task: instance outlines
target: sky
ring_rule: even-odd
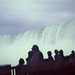
[[[17,33],[21,33],[26,31],[39,29],[44,28],[48,26],[50,26],[60,24],[66,22],[71,19],[74,18],[75,18],[75,0],[0,0],[0,34],[6,34]]]

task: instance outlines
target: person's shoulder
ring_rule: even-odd
[[[72,54],[70,54],[69,57],[72,57]]]
[[[41,53],[43,52],[39,51],[40,54],[43,54]]]
[[[42,55],[44,54],[40,51],[39,50],[38,54]]]

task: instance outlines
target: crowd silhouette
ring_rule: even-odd
[[[28,52],[28,57],[26,59],[27,65],[22,57],[21,59],[20,57],[19,64],[16,66],[11,68],[16,70],[16,75],[75,75],[75,71],[74,73],[75,69],[75,54],[74,50],[72,50],[70,55],[64,56],[63,51],[63,50],[58,51],[56,48],[54,51],[55,54],[53,59],[52,54],[52,52],[50,51],[47,52],[48,58],[46,59],[44,59],[43,54],[39,49],[40,48],[36,45],[33,45],[32,48],[32,50]]]

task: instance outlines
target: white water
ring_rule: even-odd
[[[75,51],[75,19],[71,19],[73,20],[67,22],[67,23],[59,25],[51,26],[52,27],[47,27],[44,29],[42,29],[34,31],[29,31],[24,33],[16,34],[4,35],[0,35],[0,65],[5,64],[17,65],[18,63],[19,58],[24,58],[24,60],[27,56],[28,51],[31,50],[32,46],[35,44],[37,44],[42,52],[43,52],[45,58],[46,56],[47,58],[47,51],[50,51],[48,50],[52,51],[52,52],[54,56],[54,49],[59,49],[57,50],[63,49],[64,53],[64,55],[69,55],[71,51],[72,50],[74,49]]]

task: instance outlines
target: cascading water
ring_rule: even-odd
[[[58,50],[62,49],[64,51],[64,55],[69,55],[72,49],[74,49],[75,51],[75,19],[71,19],[73,20],[67,22],[67,23],[59,25],[52,26],[50,27],[46,27],[46,28],[34,31],[30,31],[23,33],[16,34],[4,35],[0,35],[0,64],[3,65],[1,64],[6,64],[17,65],[18,63],[19,58],[23,58],[26,59],[28,51],[30,51],[33,45],[36,44],[38,45],[41,51],[42,53],[43,51],[44,57],[47,57],[47,51],[50,51],[48,50],[52,51],[53,56],[54,54],[54,49],[58,49]]]

